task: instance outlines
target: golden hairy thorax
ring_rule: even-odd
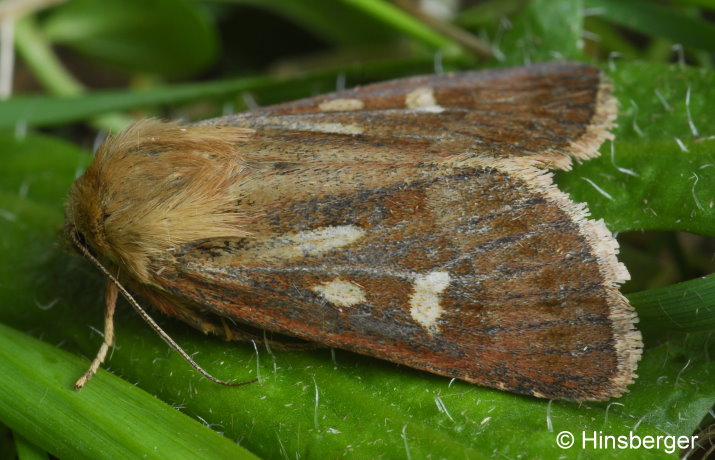
[[[71,190],[67,206],[66,232],[75,232],[95,253],[105,255],[112,263],[126,267],[134,278],[143,283],[152,283],[150,262],[155,255],[163,254],[192,240],[216,237],[245,236],[243,229],[247,217],[236,210],[235,201],[227,194],[228,186],[246,172],[235,147],[251,135],[252,131],[233,127],[209,126],[195,126],[187,129],[176,123],[166,123],[155,120],[146,120],[135,124],[103,144],[89,168],[75,183]]]

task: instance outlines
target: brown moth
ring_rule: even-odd
[[[478,384],[539,397],[602,401],[622,394],[633,380],[642,345],[636,315],[617,287],[629,274],[616,257],[618,246],[602,221],[589,220],[587,210],[556,188],[547,169],[570,169],[571,161],[596,157],[617,113],[610,84],[598,69],[577,63],[547,63],[519,68],[404,78],[188,125],[146,120],[107,140],[69,194],[66,229],[74,243],[103,262],[105,274],[157,308],[207,333],[236,341],[254,337],[237,323],[367,355]]]

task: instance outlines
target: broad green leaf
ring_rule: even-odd
[[[217,55],[218,38],[209,18],[196,2],[189,0],[73,0],[53,9],[44,24],[44,32],[50,40],[70,47],[86,55],[112,65],[117,69],[147,72],[170,76],[184,76],[193,74],[207,67]]]
[[[403,367],[341,351],[284,352],[246,344],[227,344],[204,336],[170,320],[161,321],[173,337],[205,367],[220,378],[241,380],[259,377],[261,382],[240,388],[219,387],[202,379],[162,343],[123,303],[117,319],[117,344],[107,368],[182,410],[203,420],[260,456],[385,458],[423,458],[436,453],[445,457],[525,456],[550,458],[562,455],[591,456],[594,450],[562,450],[555,446],[555,435],[565,429],[581,437],[581,431],[611,434],[689,435],[696,428],[715,400],[715,388],[709,384],[715,365],[708,358],[715,350],[708,333],[677,337],[646,350],[637,381],[617,404],[549,402],[456,382]],[[33,136],[22,141],[0,136],[4,164],[0,180],[0,321],[92,358],[101,339],[91,328],[102,325],[102,280],[91,265],[57,247],[62,219],[62,201],[69,184],[88,159],[69,145]],[[710,75],[651,65],[619,65],[613,75],[624,117],[633,116],[623,109],[625,99],[635,99],[642,131],[654,123],[653,131],[644,131],[644,139],[655,142],[674,134],[666,130],[674,121],[663,121],[647,97],[657,88],[667,87],[666,101],[674,107],[691,87],[690,112],[695,124],[707,121],[706,108],[712,97],[700,87]],[[579,169],[561,175],[563,185],[612,224],[611,201],[579,177]],[[620,142],[632,142],[634,152],[640,135],[623,119],[617,135],[615,162],[621,167],[623,152]],[[608,450],[608,454],[618,458],[666,457],[662,450],[639,450]],[[658,180],[651,193],[666,196],[692,183]],[[708,215],[699,213],[679,223],[688,228],[707,228]],[[651,160],[666,175],[673,169],[658,149]],[[626,213],[619,228],[638,224],[631,213]],[[658,216],[663,221],[679,210],[667,206]],[[699,106],[694,103],[695,94],[703,99]],[[678,291],[665,291],[663,299]],[[575,188],[583,181],[588,187]],[[705,135],[705,124],[698,125]]]
[[[635,30],[650,36],[662,37],[686,47],[691,47],[706,50],[711,52],[715,51],[715,25],[706,20],[688,16],[675,9],[662,6],[655,2],[644,0],[585,0],[585,5],[591,12],[612,22]]]
[[[0,375],[0,418],[23,438],[30,438],[47,451],[60,458],[126,458],[187,459],[194,458],[251,459],[255,457],[232,442],[127,382],[103,371],[93,379],[92,384],[79,392],[73,389],[73,381],[84,371],[85,363],[79,358],[41,341],[0,324],[0,359],[3,371]],[[40,458],[36,449],[31,449],[20,442],[17,451],[21,458]]]
[[[711,109],[715,72],[654,63],[619,63],[611,73],[620,105],[614,144],[607,143],[602,149],[603,154],[600,158],[577,165],[571,173],[562,175],[559,184],[577,201],[587,201],[593,217],[604,218],[611,231],[646,230],[676,230],[715,236],[715,130],[715,115]]]

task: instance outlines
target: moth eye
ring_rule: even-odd
[[[95,252],[93,248],[89,243],[84,233],[78,230],[74,230],[72,239],[78,250],[82,253],[88,254],[92,256],[96,256]]]
[[[83,233],[79,231],[75,231],[74,233],[76,240],[79,244],[85,248],[89,248],[87,244],[86,239]]]

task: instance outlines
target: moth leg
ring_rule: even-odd
[[[105,292],[105,310],[104,335],[103,342],[85,374],[80,377],[76,382],[74,386],[77,390],[81,389],[96,373],[106,358],[109,348],[113,346],[115,338],[114,335],[114,323],[113,319],[118,295],[118,290],[116,285],[112,281],[108,280]]]
[[[226,341],[247,342],[258,342],[260,343],[265,342],[264,336],[250,331],[241,329],[235,324],[231,325],[225,317],[218,317],[222,327],[222,333],[215,332]]]
[[[234,337],[234,334],[232,330],[224,319],[222,317],[221,322],[221,323],[223,327],[223,332],[226,339],[226,340],[230,341],[234,340],[233,335]]]

